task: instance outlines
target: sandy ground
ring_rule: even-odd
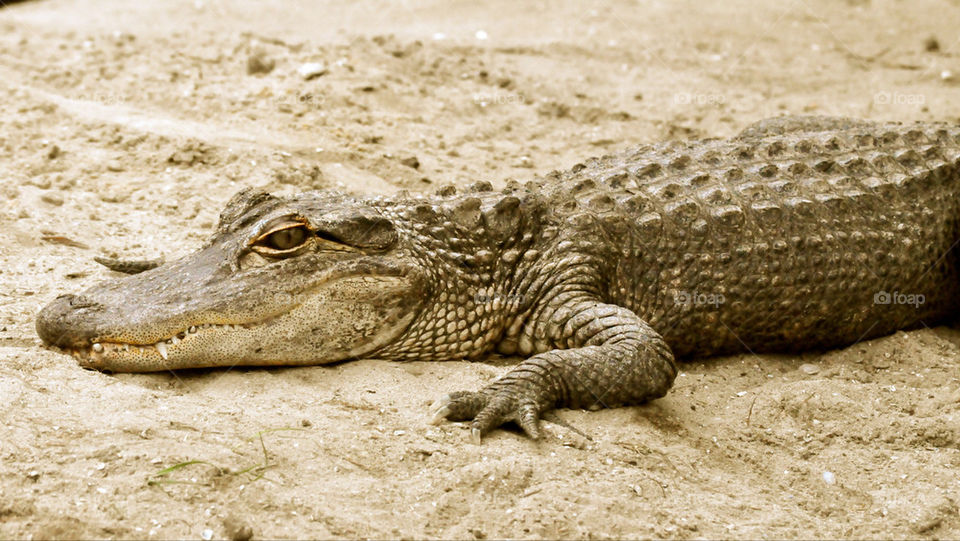
[[[434,189],[446,182],[523,180],[593,155],[659,139],[730,135],[759,118],[784,113],[836,114],[879,119],[960,121],[960,5],[955,1],[830,0],[744,1],[473,2],[436,0],[421,2],[194,1],[46,0],[0,8],[0,433],[0,538],[180,538],[223,537],[524,538],[695,537],[960,538],[960,332],[948,326],[902,333],[841,350],[797,356],[738,356],[686,363],[672,393],[650,405],[597,412],[559,411],[560,416],[592,439],[548,423],[549,437],[535,444],[514,430],[497,431],[480,446],[469,444],[464,424],[427,425],[428,403],[446,391],[477,388],[508,369],[511,361],[400,364],[373,360],[323,367],[110,375],[79,369],[72,359],[40,348],[32,319],[45,302],[114,275],[92,261],[95,254],[176,258],[200,246],[228,197],[245,185],[285,192],[334,187],[368,193]],[[308,80],[296,71],[307,62],[323,63],[324,73]]]

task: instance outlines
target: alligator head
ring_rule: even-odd
[[[42,310],[35,325],[43,342],[73,354],[83,366],[102,370],[134,372],[214,366],[320,364],[367,356],[402,337],[428,296],[420,267],[402,231],[374,207],[351,197],[333,192],[317,192],[286,199],[249,189],[235,195],[222,214],[216,234],[198,252],[145,272],[101,283],[77,295],[61,295]]]

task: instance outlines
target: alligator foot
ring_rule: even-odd
[[[488,387],[486,391],[474,392],[462,391],[445,395],[435,402],[431,408],[433,412],[431,424],[438,424],[445,420],[460,421],[473,420],[471,427],[471,439],[475,444],[479,444],[483,435],[495,428],[509,421],[517,423],[531,439],[539,439],[540,433],[538,422],[541,410],[533,396],[525,396],[522,390],[504,386],[499,389]]]
[[[445,419],[458,421],[471,420],[471,438],[477,443],[489,431],[509,421],[518,424],[529,437],[536,440],[540,437],[539,420],[542,414],[557,407],[596,409],[641,403],[664,395],[677,375],[673,355],[661,336],[632,312],[622,307],[582,299],[556,314],[575,314],[557,328],[566,329],[562,341],[570,341],[575,347],[568,349],[554,349],[531,357],[479,392],[458,392],[446,395],[434,404],[432,422],[436,424]],[[550,321],[551,325],[558,326],[558,321]]]

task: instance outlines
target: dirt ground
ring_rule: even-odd
[[[463,424],[427,425],[429,403],[447,391],[478,388],[508,369],[513,361],[398,363],[370,360],[323,367],[202,371],[145,375],[109,375],[80,369],[71,358],[40,348],[33,317],[51,298],[115,276],[92,260],[96,254],[172,259],[190,252],[209,234],[225,201],[243,186],[264,186],[282,194],[323,187],[382,194],[402,189],[430,191],[447,182],[522,180],[635,144],[663,139],[731,135],[759,118],[788,113],[832,114],[891,120],[960,120],[960,4],[956,1],[833,0],[759,1],[504,1],[356,2],[45,0],[0,8],[0,425],[0,538],[355,538],[960,538],[960,331],[947,326],[901,333],[840,350],[796,356],[744,355],[686,363],[671,394],[646,406],[593,412],[561,411],[557,414],[592,439],[547,422],[548,438],[536,444],[514,430],[499,430],[476,447]],[[307,63],[319,63],[311,78],[298,71]]]

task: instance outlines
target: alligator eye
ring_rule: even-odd
[[[308,233],[304,227],[292,227],[292,228],[280,230],[270,234],[264,239],[269,246],[277,250],[284,251],[292,249],[300,245],[306,240]]]
[[[287,222],[270,229],[259,237],[251,244],[251,248],[262,255],[276,257],[290,256],[299,253],[299,249],[307,245],[308,241],[312,237],[312,233],[303,222]]]

